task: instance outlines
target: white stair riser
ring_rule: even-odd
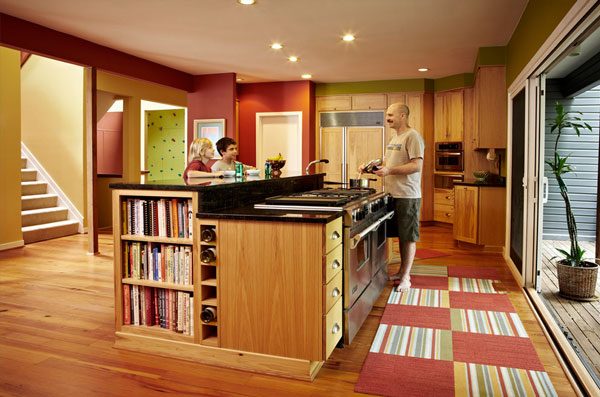
[[[28,196],[22,196],[22,210],[27,210],[45,208],[53,207],[57,206],[57,201],[58,197],[54,195],[55,196],[43,197],[30,199],[24,198]]]
[[[68,219],[68,213],[67,208],[55,211],[50,211],[38,213],[22,215],[22,227],[36,225],[64,220]]]
[[[45,194],[47,191],[47,184],[45,183],[39,183],[41,184],[26,185],[22,185],[22,194],[23,196],[40,194]]]
[[[33,170],[21,170],[21,180],[24,181],[33,181],[37,180],[37,171]]]
[[[74,224],[58,226],[56,227],[25,231],[23,233],[23,237],[25,244],[61,237],[78,233],[78,226],[76,222]]]

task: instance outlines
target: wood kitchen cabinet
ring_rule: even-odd
[[[316,106],[318,111],[329,111],[352,110],[352,96],[348,95],[340,95],[338,96],[332,96],[316,97]]]
[[[464,101],[464,91],[462,90],[456,90],[444,92],[439,92],[435,94],[434,105],[434,135],[435,142],[463,142],[464,119],[463,115]]]
[[[454,223],[454,189],[448,189],[434,188],[434,221],[448,223]]]
[[[507,132],[507,107],[506,74],[504,66],[482,66],[477,70],[474,88],[474,127],[473,146],[477,149],[486,149],[491,148],[502,149],[506,148]]]
[[[453,233],[454,239],[480,245],[499,246],[503,246],[505,238],[505,209],[506,205],[505,188],[501,187],[463,185],[457,184],[454,189],[454,218]]]
[[[386,94],[363,94],[361,95],[352,95],[352,110],[385,110],[387,106]]]

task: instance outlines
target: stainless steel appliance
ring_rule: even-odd
[[[456,171],[460,172],[463,171],[463,155],[464,157],[462,142],[436,142],[435,159],[435,171]]]
[[[365,320],[384,287],[387,280],[387,241],[386,220],[392,217],[393,213],[388,207],[391,202],[387,193],[376,193],[374,189],[322,189],[268,198],[264,204],[256,204],[254,208],[275,209],[308,209],[326,211],[342,211],[343,235],[343,269],[344,290],[343,295],[344,317],[344,343],[350,344]]]
[[[434,188],[449,189],[454,189],[454,182],[461,182],[464,180],[464,176],[461,174],[447,174],[436,173],[434,176]]]

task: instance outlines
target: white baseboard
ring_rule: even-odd
[[[83,216],[57,184],[26,146],[22,141],[21,143],[21,149],[23,153],[36,169],[48,185],[49,190],[58,196],[59,203],[64,206],[67,207],[69,215],[69,219],[74,219],[79,223],[78,229],[79,233],[84,233],[83,220]]]
[[[24,240],[17,240],[19,241],[9,242],[11,243],[0,244],[0,251],[8,250],[10,249],[22,247],[24,246]]]

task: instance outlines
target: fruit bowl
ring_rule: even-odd
[[[488,177],[490,173],[488,172],[490,171],[475,170],[477,171],[473,171],[473,175],[475,178],[477,182],[484,182]]]
[[[285,159],[281,160],[267,160],[267,164],[268,162],[271,166],[272,174],[274,176],[279,176],[281,173],[281,168],[283,168],[286,163]]]

